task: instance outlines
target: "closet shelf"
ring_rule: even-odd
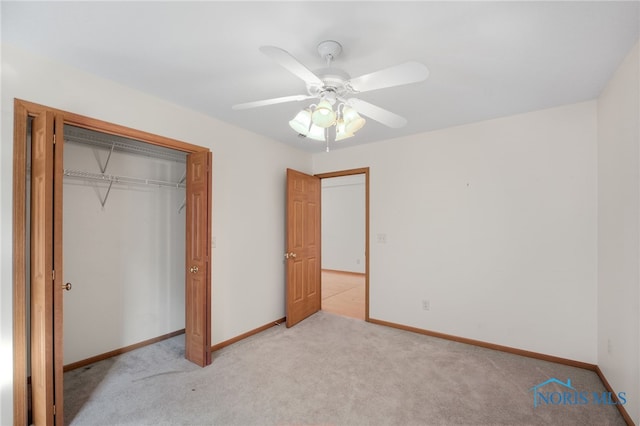
[[[179,151],[146,143],[136,140],[115,135],[98,132],[66,124],[64,125],[64,134],[65,142],[72,142],[89,145],[111,151],[118,151],[142,155],[152,158],[156,158],[186,163],[186,153]]]
[[[131,184],[144,185],[148,185],[177,188],[186,188],[186,183],[180,183],[160,180],[140,178],[106,174],[94,173],[84,171],[65,169],[63,171],[64,176],[72,178],[96,180],[99,181],[111,183]]]

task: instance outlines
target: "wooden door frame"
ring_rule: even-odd
[[[208,148],[179,141],[138,130],[19,99],[14,99],[13,179],[13,247],[12,251],[13,265],[13,411],[14,425],[26,425],[28,420],[27,353],[26,264],[26,207],[27,121],[29,117],[35,117],[46,111],[52,111],[57,119],[62,119],[63,123],[101,132],[138,140],[150,144],[182,151],[186,153],[209,152]],[[212,301],[203,299],[203,309],[210,313]],[[211,232],[206,232],[207,247],[211,247]],[[209,204],[209,223],[211,224],[211,209]],[[209,194],[211,194],[211,179],[209,179]],[[208,282],[209,287],[211,277],[209,273]]]
[[[369,230],[369,204],[370,200],[369,196],[370,192],[369,167],[362,168],[360,168],[324,173],[316,174],[314,176],[322,179],[363,174],[365,175],[365,321],[370,322],[369,309],[369,289],[370,251],[369,247],[370,243]]]

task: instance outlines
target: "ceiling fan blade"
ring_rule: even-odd
[[[358,112],[391,128],[398,128],[402,127],[408,123],[406,119],[396,114],[372,104],[356,98],[351,98],[346,102]]]
[[[286,51],[280,48],[273,46],[262,46],[258,49],[275,61],[309,85],[317,85],[322,86],[323,84],[322,80],[290,54]]]
[[[294,95],[288,96],[268,99],[233,105],[232,108],[234,110],[240,110],[263,106],[264,106],[294,101],[300,101],[312,98],[315,96],[307,95]]]
[[[425,80],[429,74],[428,68],[424,65],[418,62],[408,62],[387,68],[371,73],[360,76],[350,80],[349,85],[356,92],[363,92],[408,84],[415,83]]]

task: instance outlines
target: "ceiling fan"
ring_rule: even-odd
[[[289,122],[290,126],[302,136],[324,141],[329,139],[325,129],[336,125],[336,141],[351,136],[364,125],[365,120],[360,117],[359,113],[392,128],[401,128],[407,123],[406,119],[394,113],[353,96],[365,92],[424,81],[429,75],[428,67],[418,62],[407,62],[354,78],[341,69],[332,67],[332,61],[342,53],[342,44],[332,40],[320,42],[317,48],[319,54],[327,62],[327,67],[312,72],[288,52],[275,46],[262,46],[259,50],[306,83],[307,93],[274,98],[238,104],[233,106],[234,111],[288,102],[312,99],[319,99],[318,105],[314,104],[298,113],[294,119]],[[337,104],[336,112],[332,107]]]

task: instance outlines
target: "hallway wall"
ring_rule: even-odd
[[[322,215],[321,219],[322,229],[322,268],[326,269],[360,273],[365,273],[365,202],[365,175],[353,175],[321,179],[322,191],[322,199],[321,203]]]

